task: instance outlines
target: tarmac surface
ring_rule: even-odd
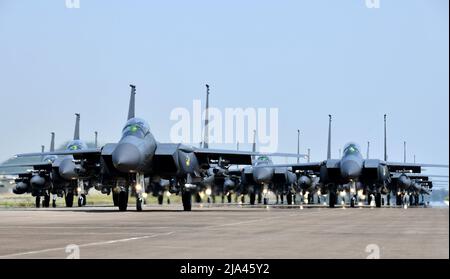
[[[393,258],[449,258],[449,208],[344,208],[333,209],[316,207],[307,208],[275,206],[261,207],[230,206],[222,207],[195,207],[192,212],[183,212],[178,204],[169,206],[146,206],[143,212],[135,212],[132,207],[129,212],[119,212],[113,207],[91,207],[67,209],[0,209],[0,258],[56,258],[79,257],[83,259],[90,258],[175,258],[179,259],[216,258],[254,258],[258,259],[277,258],[349,258],[364,259],[368,257]],[[67,246],[73,244],[78,246]]]

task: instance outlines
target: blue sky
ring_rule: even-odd
[[[382,0],[380,9],[367,9],[364,0],[254,1],[144,1],[82,0],[80,9],[66,9],[64,0],[0,0],[0,124],[3,130],[0,136],[0,162],[16,153],[38,151],[41,144],[48,145],[51,130],[57,132],[57,144],[72,138],[75,112],[82,114],[82,138],[92,140],[95,129],[99,131],[102,143],[117,141],[127,113],[129,82],[137,85],[138,115],[147,120],[157,139],[162,142],[169,141],[170,126],[175,123],[168,118],[173,107],[192,107],[192,99],[204,99],[204,83],[211,84],[211,101],[215,107],[279,107],[279,151],[296,152],[296,128],[302,131],[302,152],[311,147],[313,160],[322,160],[326,156],[327,114],[333,114],[333,157],[337,157],[339,148],[349,141],[357,142],[365,149],[366,141],[371,141],[371,157],[381,158],[383,153],[383,113],[389,116],[389,159],[396,162],[403,159],[403,140],[408,142],[408,161],[415,153],[419,162],[448,163],[449,129],[449,73],[448,0]]]

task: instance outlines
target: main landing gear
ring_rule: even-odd
[[[126,211],[128,206],[128,189],[121,189],[119,193],[118,194],[118,203],[119,211]]]
[[[67,208],[69,208],[73,207],[74,193],[72,192],[66,192],[65,195],[65,203]]]
[[[184,211],[191,211],[192,209],[192,193],[188,190],[184,189],[182,192],[182,199],[183,207]]]
[[[77,188],[78,196],[78,207],[81,207],[86,206],[87,202],[86,201],[86,196],[84,188],[84,184],[83,180],[79,179],[77,182],[78,186]]]
[[[337,198],[337,189],[335,185],[330,185],[329,188],[329,206],[330,208],[334,208],[336,204]]]
[[[144,202],[145,184],[145,176],[142,174],[137,173],[136,176],[136,184],[135,188],[136,192],[136,209],[138,212],[142,211]]]

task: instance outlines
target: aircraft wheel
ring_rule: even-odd
[[[142,209],[143,199],[141,198],[137,198],[136,201],[136,209],[138,212],[142,211]]]
[[[242,195],[241,199],[241,203],[245,203],[245,195]]]
[[[40,196],[36,196],[35,200],[35,204],[36,208],[40,208],[41,201],[41,197]]]
[[[182,194],[182,200],[184,211],[191,211],[192,207],[192,196],[191,192],[187,191],[183,191]]]
[[[50,195],[46,194],[44,196],[43,204],[42,206],[46,208],[48,208],[50,205]]]
[[[55,208],[56,208],[56,199],[53,199],[52,202],[52,207]]]
[[[354,196],[351,198],[350,205],[353,209],[354,208],[356,204],[356,199]]]
[[[74,194],[72,193],[66,193],[65,198],[66,207],[70,208],[73,207],[73,202]]]
[[[232,202],[232,198],[231,193],[227,195],[227,202],[230,203]]]
[[[126,211],[128,206],[128,192],[126,191],[121,191],[118,195],[118,201],[119,211]]]
[[[335,206],[337,196],[336,191],[334,191],[330,190],[329,193],[329,206],[330,208],[334,208]]]
[[[113,201],[114,206],[118,206],[119,204],[119,194],[114,191],[113,191],[112,195]]]
[[[78,207],[82,207],[86,205],[86,196],[85,194],[81,194],[80,196],[79,194],[78,201]]]
[[[287,193],[286,200],[288,205],[292,205],[292,195],[290,192],[288,195]]]
[[[266,205],[268,204],[268,198],[264,198],[263,200],[263,204]]]
[[[255,193],[251,193],[249,194],[250,198],[250,203],[251,205],[255,205],[256,198],[256,194]]]
[[[161,205],[163,204],[163,200],[164,198],[163,194],[159,194],[161,195],[158,195],[158,204]]]
[[[397,194],[396,197],[396,204],[397,206],[401,206],[402,204],[402,199],[401,194]]]
[[[377,208],[381,208],[381,202],[382,204],[381,197],[381,193],[376,193],[375,198],[375,204]]]

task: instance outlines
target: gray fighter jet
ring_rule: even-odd
[[[293,204],[294,196],[297,190],[297,179],[295,174],[291,170],[289,166],[276,166],[269,156],[259,156],[253,163],[253,165],[248,167],[244,167],[241,178],[241,184],[244,193],[248,193],[250,200],[250,204],[254,205],[256,202],[261,203],[268,204],[268,192],[270,191],[274,192],[277,198],[277,204],[280,200],[283,204],[284,200],[285,195],[288,204]],[[305,157],[308,155],[298,153],[294,156],[298,158]],[[254,139],[252,152],[256,152],[256,140]]]
[[[420,205],[419,196],[422,196],[422,204],[424,200],[424,195],[430,195],[433,185],[433,181],[429,180],[429,177],[425,175],[412,174],[406,173],[395,173],[392,177],[392,184],[393,186],[392,191],[396,193],[396,205],[402,205],[403,199],[402,197],[406,194],[410,197],[409,203],[412,205]]]
[[[369,159],[364,159],[357,144],[351,143],[347,144],[344,148],[342,159],[331,159],[331,115],[329,115],[329,130],[327,156],[327,160],[321,162],[300,164],[282,165],[278,166],[291,167],[294,172],[307,176],[313,174],[319,177],[322,191],[329,194],[329,206],[334,207],[336,203],[338,190],[349,191],[351,194],[351,206],[354,207],[359,198],[361,199],[374,193],[376,206],[381,208],[381,195],[391,193],[391,178],[393,173],[398,172],[421,173],[421,167],[435,167],[448,168],[448,165],[423,164],[416,164],[387,162],[386,141],[385,135],[385,160]]]
[[[127,209],[128,201],[128,192],[131,187],[134,191],[137,199],[136,209],[141,212],[146,185],[145,186],[145,177],[150,177],[154,180],[163,178],[174,181],[171,190],[181,194],[185,211],[190,211],[192,203],[190,190],[196,187],[195,183],[200,183],[206,170],[210,168],[210,164],[214,163],[224,165],[234,164],[243,165],[252,165],[251,156],[258,155],[251,152],[220,150],[197,148],[183,144],[159,143],[152,134],[146,121],[135,116],[135,99],[136,89],[135,85],[130,85],[131,91],[128,119],[122,131],[122,136],[119,143],[107,144],[100,149],[72,150],[46,153],[45,155],[72,155],[81,169],[89,173],[95,167],[100,166],[96,176],[98,182],[97,187],[106,193],[112,189],[113,194],[116,198],[119,210],[123,211]],[[37,154],[21,154],[20,156],[31,156]]]
[[[86,196],[85,183],[82,169],[74,163],[74,159],[70,152],[87,150],[88,148],[86,143],[80,139],[80,114],[76,114],[76,120],[73,140],[68,143],[66,149],[66,154],[60,154],[63,156],[57,156],[59,152],[55,151],[55,134],[52,133],[50,148],[50,152],[29,154],[29,156],[35,156],[41,154],[43,162],[34,164],[11,165],[3,166],[3,168],[18,167],[31,167],[31,170],[21,173],[16,173],[19,177],[16,181],[16,185],[13,189],[14,193],[19,194],[30,193],[36,197],[36,207],[40,207],[40,202],[41,196],[44,196],[43,206],[48,208],[50,200],[50,194],[53,194],[53,207],[56,207],[56,196],[65,196],[65,202],[67,207],[72,207],[74,195],[78,195],[78,206],[86,205]]]
[[[288,204],[292,204],[296,186],[297,184],[297,179],[295,174],[287,167],[274,165],[272,160],[267,156],[259,156],[253,166],[244,168],[242,176],[242,184],[247,188],[246,192],[249,194],[250,200],[250,204],[255,204],[256,198],[258,195],[258,203],[260,203],[262,198],[263,204],[268,204],[268,191],[271,191],[280,197],[282,204],[284,200],[285,195]]]

